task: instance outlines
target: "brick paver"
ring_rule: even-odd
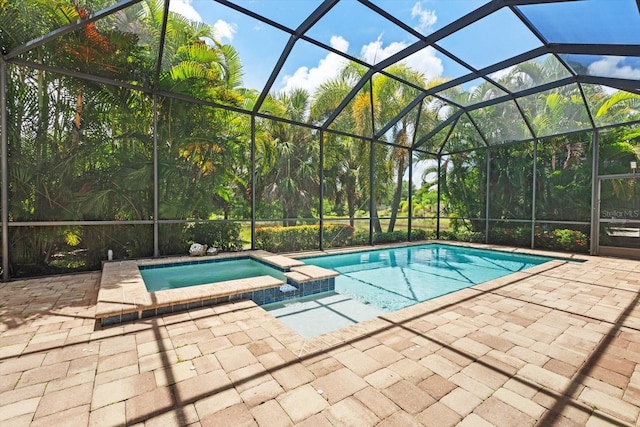
[[[350,397],[342,400],[325,411],[325,415],[332,424],[346,426],[360,426],[364,427],[369,426],[375,426],[380,420],[377,415],[368,408],[360,401],[354,397]]]
[[[60,412],[79,406],[91,404],[91,397],[93,386],[92,382],[79,385],[56,391],[46,393],[41,399],[33,419],[35,419]]]
[[[143,421],[155,415],[172,411],[176,404],[176,400],[172,393],[172,390],[168,387],[161,387],[126,400],[126,417],[128,425]]]
[[[299,422],[329,407],[329,405],[319,392],[310,385],[305,385],[280,395],[277,399],[278,402],[294,422]]]
[[[634,301],[640,289],[640,261],[585,257],[585,263],[560,263],[532,274],[523,271],[515,278],[487,283],[306,341],[250,302],[242,301],[104,328],[96,326],[94,317],[100,272],[0,283],[0,400],[0,426],[108,426],[112,425],[167,426],[211,426],[366,425],[393,426],[575,425],[583,426],[640,424],[640,312]]]
[[[262,427],[286,427],[292,425],[292,422],[280,405],[274,400],[270,400],[260,405],[255,407],[250,410],[258,425]]]
[[[383,390],[381,392],[402,409],[412,414],[417,414],[435,402],[435,400],[427,393],[412,383],[405,380],[402,380]]]
[[[125,402],[120,402],[115,404],[106,406],[93,411],[90,413],[89,422],[89,427],[113,427],[126,425],[126,419]]]
[[[460,415],[443,404],[439,402],[436,402],[427,408],[417,416],[417,420],[421,422],[424,426],[431,427],[448,427],[457,425],[461,419]]]
[[[351,395],[368,386],[368,384],[360,377],[348,369],[346,367],[318,379],[312,383],[315,389],[322,392],[324,397],[332,404],[337,402]]]

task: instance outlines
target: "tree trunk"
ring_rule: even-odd
[[[374,200],[374,205],[372,213],[372,217],[371,219],[373,224],[374,232],[377,233],[382,233],[381,223],[380,222],[377,208],[377,204]]]
[[[296,225],[297,221],[296,219],[291,219],[289,218],[294,218],[296,216],[295,212],[295,208],[291,209],[285,205],[283,208],[283,226],[287,227]]]
[[[388,227],[388,232],[392,232],[394,230],[397,214],[398,212],[402,194],[402,188],[404,171],[405,165],[404,166],[405,160],[403,155],[398,162],[398,174],[397,179],[396,188],[393,199],[391,209],[391,214],[390,221]]]
[[[52,213],[49,208],[49,203],[46,194],[48,194],[46,181],[47,175],[45,172],[47,169],[46,165],[48,161],[48,151],[47,147],[48,139],[48,131],[49,105],[47,95],[47,83],[45,77],[45,72],[40,70],[38,73],[38,118],[37,131],[35,141],[35,158],[36,175],[35,188],[34,219],[38,220],[51,219]],[[34,246],[38,252],[33,254],[35,258],[33,261],[37,265],[45,265],[47,261],[46,240],[46,236],[51,233],[35,233],[34,234]]]
[[[76,129],[79,130],[81,126],[81,117],[83,106],[83,88],[81,85],[77,92],[76,109],[74,120],[74,124]]]
[[[347,184],[346,192],[347,194],[347,202],[348,214],[351,226],[354,227],[355,225],[356,200],[355,185],[351,185]]]
[[[348,214],[351,227],[355,227],[355,205],[349,201],[348,204]]]

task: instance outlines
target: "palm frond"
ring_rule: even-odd
[[[596,114],[596,117],[601,117],[609,113],[611,109],[615,107],[619,107],[632,108],[636,109],[640,108],[640,95],[628,92],[622,91],[618,91],[612,95],[601,105]]]

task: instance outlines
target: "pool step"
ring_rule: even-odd
[[[299,260],[287,257],[280,255],[272,255],[270,256],[262,256],[261,260],[278,268],[286,271],[295,267],[303,265],[305,263]]]
[[[290,269],[292,273],[297,273],[301,275],[308,277],[302,280],[303,282],[315,280],[321,280],[323,279],[334,278],[340,274],[335,271],[331,270],[321,267],[313,265],[298,265],[300,266],[295,266]],[[284,275],[288,277],[286,272]]]
[[[311,265],[300,265],[291,267],[291,271],[283,273],[287,279],[287,284],[293,286],[298,291],[294,292],[288,289],[287,296],[292,298],[306,296],[318,293],[333,291],[335,290],[335,277],[339,275],[337,272],[320,267]]]

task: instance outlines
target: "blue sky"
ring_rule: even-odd
[[[289,36],[269,26],[209,0],[172,0],[171,9],[190,18],[203,21],[215,27],[220,40],[237,48],[245,70],[244,86],[262,88]],[[355,0],[342,0],[306,34],[328,45],[371,63],[377,62],[403,49],[416,41],[415,37],[374,13]],[[390,8],[396,17],[423,34],[428,34],[448,24],[468,12],[484,4],[487,0],[376,0],[377,5]],[[322,82],[334,76],[344,59],[339,56],[300,40],[296,46],[277,81],[274,89],[290,89],[294,87],[302,87],[312,90]],[[241,0],[236,3],[266,16],[291,28],[296,28],[321,2],[317,0]],[[467,70],[430,48],[408,57],[408,63],[423,72],[427,78],[454,77],[466,74]],[[468,43],[458,37],[449,40],[451,46],[474,62],[479,58],[486,58],[487,54],[468,47]],[[526,35],[524,27],[511,16],[512,20],[508,25],[513,34],[519,31]],[[476,38],[478,33],[487,33],[481,24],[469,29],[468,37]],[[501,59],[506,59],[511,54],[505,54]]]
[[[640,44],[640,19],[635,0],[582,0],[552,4],[524,6],[520,9],[555,42]],[[170,9],[190,19],[207,23],[213,27],[218,41],[232,45],[238,50],[244,71],[243,86],[262,90],[290,35],[211,0],[171,0]],[[355,0],[341,0],[332,10],[307,32],[309,36],[371,64],[378,62],[416,42],[416,37],[376,14]],[[510,9],[504,8],[437,43],[473,67],[480,69],[543,45]],[[296,88],[306,89],[311,93],[324,82],[336,76],[347,59],[299,39],[271,90],[286,91]],[[490,0],[371,0],[377,5],[387,10],[395,17],[423,35],[428,35],[483,5]],[[233,0],[237,4],[292,29],[297,28],[322,0]],[[640,80],[640,59],[612,56],[573,55],[564,59],[580,62],[591,74]],[[405,60],[413,69],[421,71],[427,79],[460,77],[469,73],[468,69],[429,47],[416,53]],[[414,183],[420,187],[424,165],[419,166],[414,176]],[[467,91],[483,81],[477,79],[462,86]],[[508,73],[507,69],[492,74],[495,79]],[[607,28],[610,32],[605,34],[601,28]]]
[[[239,52],[244,72],[244,86],[261,90],[289,38],[287,34],[210,0],[171,0],[171,9],[194,20],[202,21],[214,27],[219,40],[233,45]],[[403,49],[416,41],[414,36],[374,13],[355,0],[342,0],[306,34],[328,45],[373,64]],[[621,40],[631,43],[640,43],[640,18],[634,0],[588,0],[545,5],[552,14],[542,15],[543,6],[526,6],[522,9],[531,15],[537,24],[546,26],[554,37],[586,37],[591,34],[600,39]],[[505,8],[440,41],[441,45],[475,68],[482,68],[534,48],[543,45],[509,9]],[[346,59],[303,41],[298,41],[271,90],[288,90],[302,88],[312,91],[325,81],[335,76]],[[390,11],[395,17],[426,36],[484,4],[489,0],[372,0],[375,4]],[[294,30],[320,4],[322,0],[235,0],[236,4],[261,14]],[[468,70],[431,48],[427,48],[407,58],[407,64],[420,71],[429,79],[442,77],[455,78],[467,74]],[[590,59],[599,75],[640,79],[640,68],[618,57],[595,57]],[[591,29],[594,19],[607,23],[617,22],[620,34],[607,36],[588,30],[585,21]],[[569,15],[575,28],[565,28],[562,24]],[[543,19],[555,15],[558,19]]]

